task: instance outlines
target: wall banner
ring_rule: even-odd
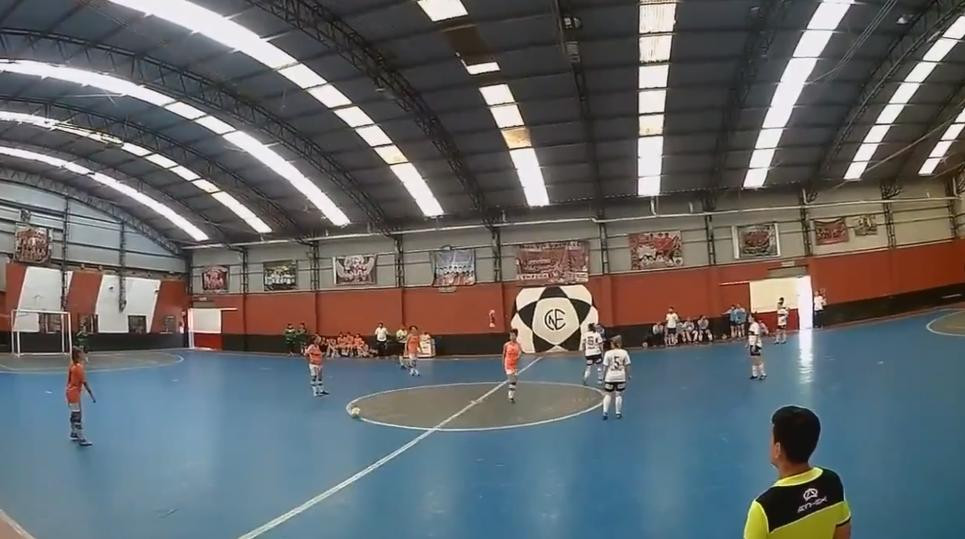
[[[845,217],[832,220],[815,220],[814,224],[816,243],[818,245],[827,245],[848,242],[850,238],[849,233]]]
[[[264,290],[268,291],[291,290],[295,289],[297,285],[297,260],[287,260],[283,261],[263,262],[263,280]]]
[[[467,286],[476,284],[475,261],[475,251],[471,249],[443,249],[432,253],[433,277],[433,286],[440,287]]]
[[[878,229],[876,215],[872,214],[866,214],[855,217],[854,232],[856,236],[870,236],[877,235]]]
[[[17,224],[15,230],[15,244],[14,261],[33,264],[44,264],[48,262],[50,258],[50,234],[48,229],[24,224]]]
[[[201,273],[202,287],[203,292],[222,293],[228,292],[228,278],[229,272],[227,266],[210,266],[203,268]]]
[[[338,286],[347,286],[372,285],[376,284],[376,273],[377,255],[374,254],[370,255],[357,255],[337,256],[333,258],[333,268],[334,284]]]
[[[525,244],[518,246],[516,254],[516,267],[517,279],[527,284],[539,285],[546,284],[586,283],[589,279],[589,244],[585,241],[566,241]]]
[[[739,259],[773,257],[780,256],[779,233],[777,223],[765,223],[767,224],[747,225],[733,227],[734,249],[735,258]]]
[[[681,231],[663,231],[659,232],[635,233],[629,234],[630,266],[632,270],[640,270],[679,267],[683,265],[683,257]]]

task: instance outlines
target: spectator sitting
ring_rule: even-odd
[[[695,342],[702,342],[706,340],[707,343],[713,342],[713,334],[710,328],[710,323],[706,316],[701,316],[697,322],[695,334]]]
[[[370,353],[368,345],[365,341],[360,334],[356,334],[354,338],[353,347],[353,354],[357,357],[369,357]]]
[[[329,358],[333,358],[337,357],[337,342],[335,338],[326,338],[324,342],[325,344],[325,357]]]
[[[695,327],[694,323],[691,318],[688,318],[683,322],[680,334],[682,342],[687,343],[694,342],[695,338]]]
[[[647,343],[649,347],[654,347],[663,345],[664,341],[664,328],[660,321],[656,321],[651,328],[651,332],[647,339]]]

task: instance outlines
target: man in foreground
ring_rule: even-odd
[[[66,390],[66,398],[70,414],[70,439],[84,447],[92,445],[85,437],[83,433],[81,400],[82,394],[82,388],[86,390],[92,402],[97,402],[86,380],[86,375],[84,367],[85,354],[80,348],[74,347],[71,351],[71,364],[68,371]]]
[[[752,502],[745,526],[744,539],[851,539],[851,514],[839,476],[832,471],[811,466],[809,460],[816,447],[820,433],[820,420],[810,409],[794,406],[786,406],[773,413],[770,455],[771,463],[777,468],[779,479],[773,486]]]

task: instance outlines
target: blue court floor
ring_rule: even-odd
[[[82,450],[68,441],[63,374],[0,374],[0,507],[38,539],[236,538],[283,515],[292,517],[260,535],[267,538],[740,538],[748,503],[775,479],[768,461],[769,416],[776,407],[792,402],[815,408],[825,426],[815,461],[842,474],[854,515],[855,538],[960,538],[965,536],[965,514],[958,498],[965,485],[965,338],[928,332],[926,323],[950,311],[794,335],[785,346],[766,345],[768,381],[751,383],[744,353],[737,343],[635,353],[623,420],[602,422],[597,411],[538,426],[481,432],[429,432],[374,425],[350,419],[344,408],[352,398],[405,386],[503,380],[497,359],[422,362],[422,378],[410,378],[389,362],[336,360],[325,367],[331,395],[323,400],[311,398],[304,362],[274,357],[184,351],[184,362],[164,367],[90,374],[98,403],[85,403],[86,429],[95,446]],[[522,374],[522,380],[579,383],[583,367],[581,358],[544,358]],[[394,454],[368,474],[351,480],[353,475]],[[315,504],[289,512],[327,491]],[[487,398],[505,399],[502,389]]]

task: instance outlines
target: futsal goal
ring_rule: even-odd
[[[15,356],[30,355],[68,355],[72,347],[72,337],[70,313],[63,311],[24,309],[14,309],[11,313],[10,319],[11,335],[11,351]]]

